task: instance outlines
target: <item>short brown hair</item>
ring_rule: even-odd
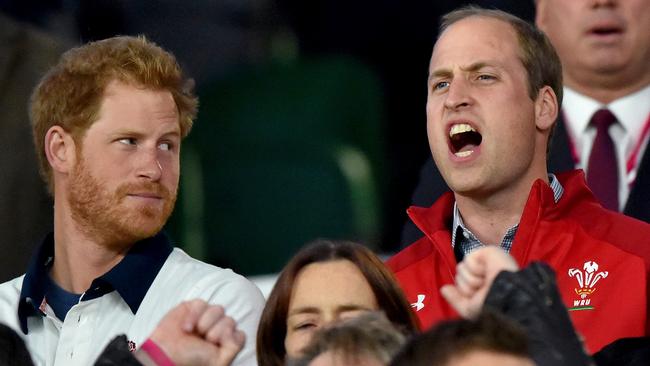
[[[545,86],[550,86],[555,93],[558,100],[558,105],[561,105],[563,93],[562,68],[560,60],[548,37],[534,25],[512,14],[496,9],[486,9],[471,5],[457,9],[441,17],[440,34],[450,26],[459,21],[474,16],[491,18],[503,21],[512,26],[517,36],[520,52],[520,59],[527,73],[529,96],[533,100],[537,97],[539,90]]]
[[[382,312],[371,312],[319,330],[313,337],[309,344],[305,349],[302,356],[295,360],[290,360],[287,366],[306,366],[320,355],[331,351],[339,354],[345,359],[347,364],[359,364],[362,357],[372,357],[384,364],[388,364],[406,341],[407,337],[389,321]]]
[[[70,50],[63,54],[58,62],[41,80],[33,92],[30,104],[30,114],[36,151],[39,161],[41,174],[45,180],[51,193],[53,192],[52,173],[44,151],[44,139],[47,132],[53,125],[58,125],[72,134],[76,141],[80,140],[89,126],[99,118],[99,111],[106,86],[112,81],[117,81],[154,90],[168,90],[172,94],[178,110],[181,134],[184,138],[189,132],[196,114],[198,102],[192,91],[193,81],[185,78],[174,56],[143,37],[120,36],[86,44]]]
[[[497,312],[482,312],[476,320],[455,320],[442,322],[432,329],[412,339],[401,349],[390,364],[390,366],[413,366],[446,365],[457,357],[461,357],[473,351],[487,351],[530,359],[529,342],[523,327]]]
[[[260,366],[282,366],[285,362],[286,350],[284,344],[287,331],[287,318],[293,286],[300,271],[309,264],[339,260],[348,260],[356,265],[370,285],[379,307],[386,315],[390,322],[410,333],[418,331],[417,321],[405,297],[394,276],[378,257],[369,249],[359,244],[348,242],[337,242],[326,240],[317,240],[300,250],[285,266],[269,296],[262,314],[257,334],[257,358]]]

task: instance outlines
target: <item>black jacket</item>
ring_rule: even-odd
[[[126,335],[121,335],[115,337],[105,348],[101,354],[98,357],[94,365],[97,366],[143,366],[133,355],[128,346]]]
[[[539,262],[535,262],[519,272],[501,272],[495,279],[489,291],[484,304],[484,308],[493,311],[504,314],[524,327],[528,336],[531,356],[538,366],[585,366],[594,364],[587,355],[573,327],[567,311],[558,291],[553,270],[546,264]]]

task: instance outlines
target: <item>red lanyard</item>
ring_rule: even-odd
[[[637,164],[638,155],[645,140],[650,130],[650,115],[644,125],[641,135],[636,144],[627,162],[626,169],[628,174],[634,170]]]
[[[626,172],[628,176],[636,169],[639,153],[647,137],[650,132],[650,115],[646,120],[643,127],[642,132],[635,145],[630,156],[627,161],[626,166]],[[566,128],[567,133],[568,137],[570,151],[575,165],[581,162],[577,152],[574,141],[574,136],[572,136],[570,128]],[[564,121],[568,121],[564,112],[562,112]],[[634,180],[629,183],[630,187],[633,184]],[[565,123],[565,127],[568,127],[568,123]]]

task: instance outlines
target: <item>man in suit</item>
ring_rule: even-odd
[[[599,199],[611,202],[609,208],[650,223],[650,154],[646,148],[650,131],[650,8],[650,2],[643,0],[620,1],[616,0],[536,0],[536,24],[547,34],[557,51],[563,66],[564,100],[551,143],[548,160],[549,172],[562,172],[575,168],[586,169],[588,184]],[[615,163],[612,174],[599,173],[589,165],[597,138],[597,127],[590,121],[597,110],[607,110],[613,114],[615,121],[607,130],[613,148],[609,153],[600,149],[600,154],[609,155]],[[449,189],[430,158],[422,169],[419,183],[413,195],[412,205],[428,207],[441,195]],[[422,233],[408,220],[402,232],[402,247],[422,237]],[[609,197],[602,198],[597,192],[608,189]],[[593,162],[597,168],[605,164],[594,158]],[[602,188],[603,184],[611,186]]]

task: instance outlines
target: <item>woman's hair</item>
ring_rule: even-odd
[[[405,297],[394,276],[378,257],[369,249],[359,244],[348,242],[337,242],[326,240],[316,240],[303,248],[290,260],[281,273],[268,299],[261,318],[257,334],[257,358],[260,366],[284,366],[286,353],[284,344],[287,332],[287,316],[293,288],[297,277],[301,270],[310,264],[315,263],[342,260],[348,260],[356,265],[370,285],[380,310],[384,312],[389,320],[399,328],[408,333],[415,333],[418,329],[418,323]]]

